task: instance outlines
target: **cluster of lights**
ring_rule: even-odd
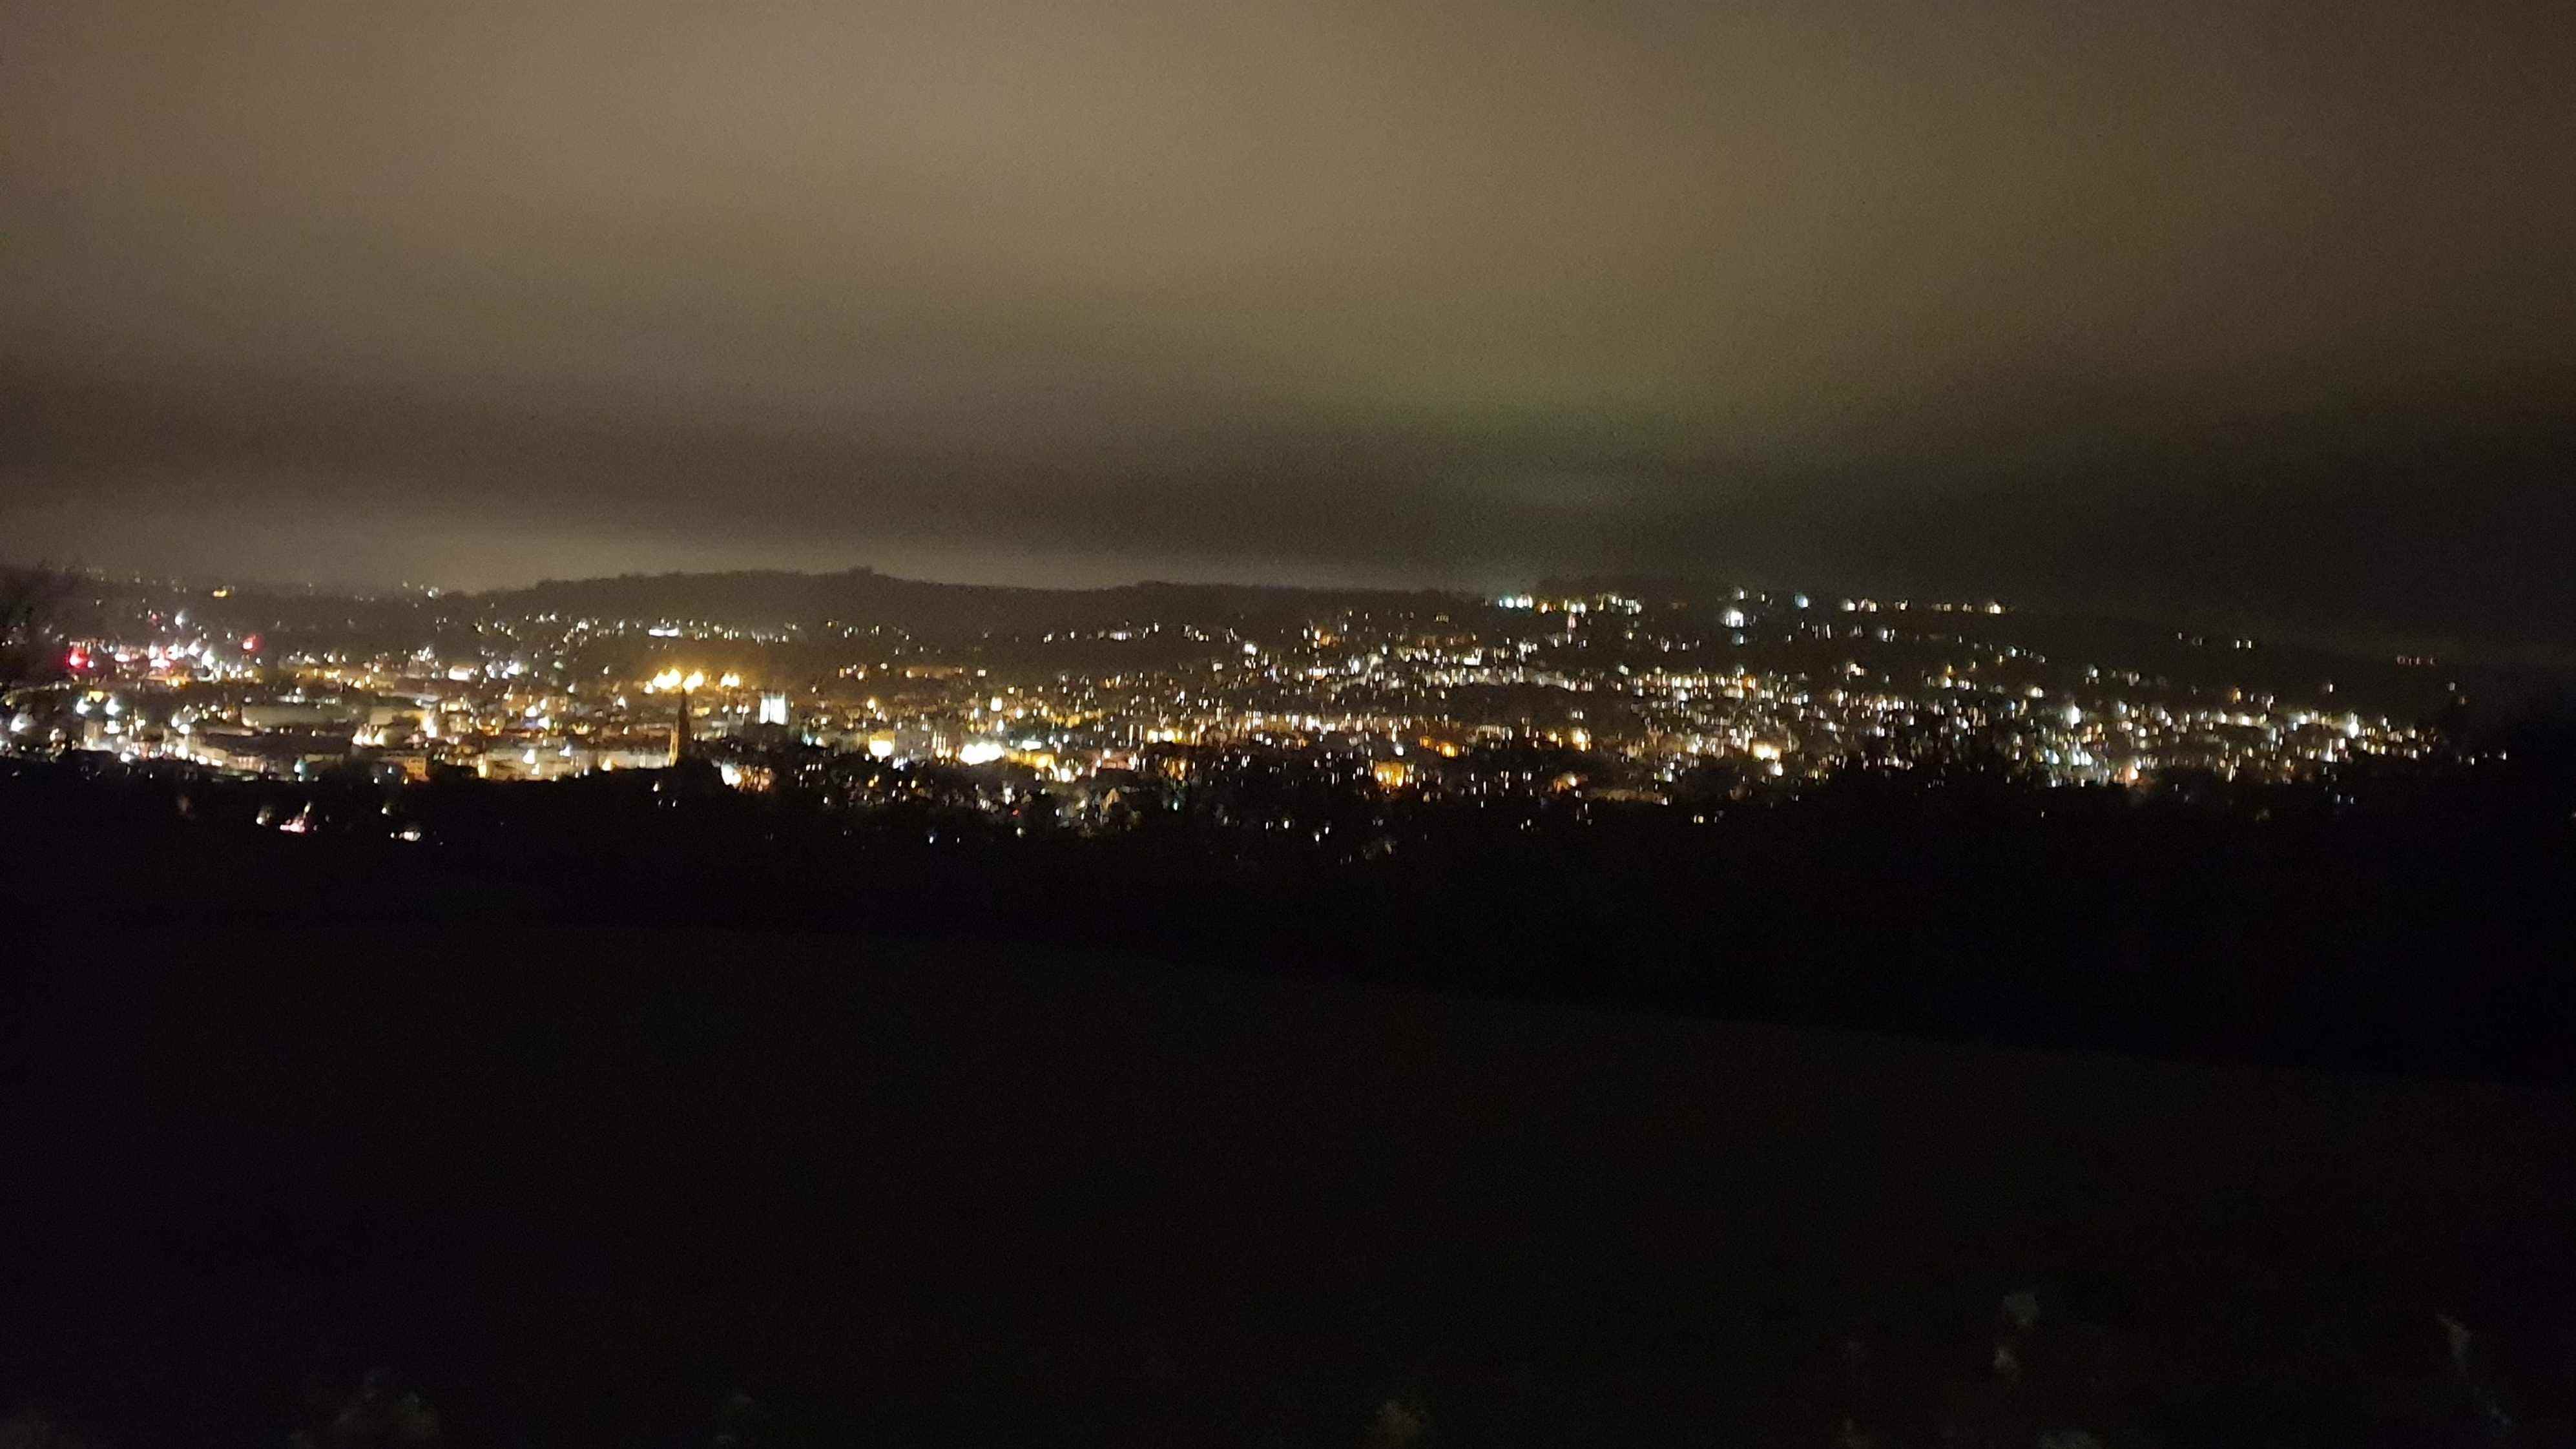
[[[2046,657],[2013,646],[1903,627],[1895,614],[2003,613],[2002,605],[1843,598],[1841,612],[1881,616],[1864,622],[1774,611],[1811,609],[1812,599],[1739,591],[1728,606],[1644,617],[1643,602],[1620,594],[1502,596],[1492,606],[1549,620],[1457,622],[1434,610],[1346,613],[1251,638],[1233,628],[1148,619],[1046,634],[1043,640],[1163,641],[1207,646],[1191,658],[990,681],[972,652],[936,654],[890,626],[835,622],[812,640],[873,639],[860,661],[822,665],[799,709],[783,691],[746,696],[741,672],[713,676],[730,697],[710,715],[707,736],[778,743],[780,729],[807,745],[890,762],[1022,767],[1054,781],[1132,767],[1137,750],[1243,742],[1330,753],[1372,739],[1380,755],[1456,758],[1477,740],[1512,740],[1586,752],[1630,781],[1670,781],[1697,759],[1735,758],[1770,776],[1813,776],[1865,757],[1902,767],[1902,751],[1986,735],[2009,755],[2066,780],[2125,778],[2183,762],[2274,773],[2363,751],[2419,748],[2413,734],[2348,713],[2310,717],[2243,702],[2221,710],[2115,696],[2117,683],[2143,688],[2136,672],[2032,684]],[[760,639],[764,632],[699,621],[567,621],[552,615],[463,621],[494,642],[460,661],[428,645],[376,657],[305,648],[258,666],[256,635],[242,640],[243,666],[215,671],[211,647],[183,642],[131,651],[91,641],[72,652],[76,676],[183,689],[259,677],[278,690],[263,705],[314,698],[358,749],[439,757],[511,774],[640,763],[673,737],[668,716],[629,702],[636,675],[576,652],[596,637]],[[1952,651],[1940,668],[1898,678],[1851,660],[1757,669],[1749,644],[1899,638]],[[258,717],[231,701],[200,715],[224,741],[174,715],[168,727],[203,759],[258,762],[261,752],[225,742],[272,724],[329,734],[274,711]],[[1418,791],[1450,790],[1476,773],[1389,759],[1378,783]],[[708,670],[665,666],[641,682],[644,697],[707,687]],[[162,715],[149,712],[104,731],[152,750]],[[388,695],[416,699],[414,720],[364,703]],[[1499,698],[1538,712],[1500,723],[1490,711]]]

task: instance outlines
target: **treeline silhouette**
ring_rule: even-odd
[[[1478,800],[1391,798],[1350,776],[1259,761],[1148,792],[1115,831],[1074,831],[1045,794],[995,810],[963,773],[923,770],[864,794],[838,770],[783,760],[774,792],[726,790],[705,765],[524,785],[456,778],[392,788],[355,774],[306,783],[238,780],[77,759],[0,762],[8,892],[19,918],[61,923],[423,921],[510,927],[547,923],[881,933],[1139,952],[1216,968],[1322,973],[1486,994],[2174,1056],[2511,1078],[2566,1078],[2576,1055],[2569,963],[2576,960],[2576,731],[2555,717],[2524,722],[2472,757],[2356,763],[2292,785],[2173,775],[2146,789],[2047,787],[1973,760],[1915,769],[1855,769],[1796,792],[1758,793],[1721,771],[1688,781],[1674,806],[1600,804],[1545,793]]]

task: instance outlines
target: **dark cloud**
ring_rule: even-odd
[[[591,570],[773,562],[1073,580],[1132,573],[1493,583],[1588,568],[1810,575],[2566,640],[2576,324],[2572,47],[2539,8],[1820,2],[1793,5],[680,4],[26,8],[0,19],[0,172],[9,264],[0,297],[0,514],[13,548],[160,567],[482,583]]]

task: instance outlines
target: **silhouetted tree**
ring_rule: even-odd
[[[402,1386],[387,1369],[369,1368],[354,1387],[318,1377],[306,1386],[307,1425],[290,1436],[294,1449],[426,1449],[440,1442],[438,1416],[418,1391]]]
[[[58,570],[41,566],[0,568],[0,690],[50,679],[64,667],[57,629],[60,606],[71,590],[72,577]]]
[[[50,1412],[37,1408],[24,1408],[0,1419],[0,1449],[86,1449],[92,1441]]]

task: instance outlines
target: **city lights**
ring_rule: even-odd
[[[1896,769],[1971,754],[2055,783],[2139,785],[2176,768],[2281,780],[2368,754],[2417,757],[2436,747],[2424,730],[2311,696],[2168,682],[2116,661],[2076,664],[1954,621],[2000,613],[1995,603],[1843,598],[1838,612],[1876,616],[1865,627],[1816,623],[1809,596],[1737,588],[1707,606],[1617,593],[1500,595],[1485,612],[1458,604],[1335,606],[1251,632],[1221,618],[1147,617],[932,648],[885,624],[774,627],[699,616],[645,620],[496,608],[452,619],[448,641],[307,639],[255,656],[256,634],[173,632],[172,615],[69,645],[75,687],[13,698],[7,737],[18,747],[100,748],[242,774],[297,774],[355,766],[414,781],[454,768],[491,780],[543,780],[596,771],[655,770],[702,757],[738,789],[794,788],[841,756],[891,770],[971,771],[967,795],[1007,812],[1040,787],[1074,787],[1063,817],[1078,823],[1130,818],[1103,803],[1136,771],[1189,782],[1206,764],[1270,759],[1429,802],[1546,797],[1633,808],[1668,800],[1696,767],[1729,761],[1782,790],[1852,769]],[[684,636],[725,657],[618,665],[616,651]],[[1162,656],[1086,653],[1153,640]],[[872,777],[881,792],[914,789],[907,773]],[[1543,771],[1514,762],[1555,751]]]

